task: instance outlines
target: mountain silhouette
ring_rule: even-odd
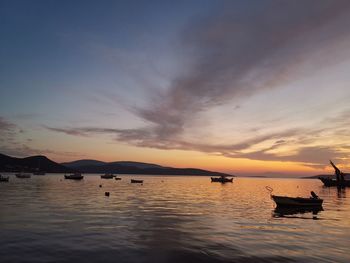
[[[33,172],[42,171],[48,173],[68,173],[72,172],[93,173],[105,173],[128,174],[162,175],[185,175],[208,176],[232,176],[234,175],[200,169],[192,168],[178,168],[166,167],[155,164],[129,161],[104,162],[102,161],[88,159],[62,163],[60,164],[53,161],[42,155],[34,156],[23,158],[18,158],[0,154],[0,172],[17,172],[21,171],[26,172]]]
[[[21,172],[19,171],[28,172],[36,172],[40,171],[48,173],[66,173],[73,172],[76,170],[57,163],[51,160],[46,157],[41,155],[22,158],[11,157],[0,153],[0,171],[5,172]]]
[[[63,163],[61,164],[69,168],[78,170],[83,173],[108,173],[129,174],[164,175],[186,175],[209,176],[233,176],[228,174],[217,172],[210,171],[194,168],[178,168],[166,167],[155,164],[146,163],[129,161],[103,162],[96,160],[78,160],[76,161]]]

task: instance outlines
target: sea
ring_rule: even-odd
[[[20,179],[11,174],[9,183],[0,182],[0,263],[23,262],[160,262],[322,262],[350,262],[350,189],[325,188],[318,179],[235,178],[231,184],[212,183],[209,176],[171,176],[119,175],[123,180],[101,179],[99,175],[86,175],[82,181],[65,180],[63,174],[47,174],[43,176],[33,176],[29,179]],[[325,200],[321,211],[276,210],[266,186],[271,187],[276,195],[309,197],[311,190]],[[143,184],[130,184],[131,178],[144,180]],[[110,196],[105,196],[105,192],[109,192]]]

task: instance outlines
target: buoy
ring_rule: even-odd
[[[110,196],[110,193],[109,192],[105,192],[105,196]]]

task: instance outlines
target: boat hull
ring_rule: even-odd
[[[131,183],[143,183],[143,180],[139,180],[131,179]]]
[[[220,178],[212,177],[211,178],[211,182],[217,182],[224,183],[231,182],[231,183],[233,182],[233,178],[224,178],[218,177]]]
[[[101,175],[101,179],[113,179],[114,178],[113,174],[112,176],[108,175]]]
[[[323,199],[307,198],[296,197],[295,199],[294,197],[278,196],[272,195],[271,197],[275,202],[278,207],[321,207],[323,202]]]
[[[78,176],[64,175],[65,179],[78,180],[80,180],[84,178],[84,176]]]
[[[329,178],[325,178],[319,177],[319,181],[320,179],[324,185],[324,186],[329,187],[350,187],[350,180],[345,180],[341,183],[338,183],[337,180]]]

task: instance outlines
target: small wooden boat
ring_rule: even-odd
[[[311,193],[311,197],[307,198],[299,197],[292,197],[282,196],[272,195],[273,189],[268,186],[264,187],[270,192],[270,196],[275,202],[277,206],[277,208],[305,208],[318,207],[322,207],[323,199],[320,199],[312,190]]]
[[[119,177],[115,177],[115,180],[121,180],[123,178]]]
[[[317,198],[313,196],[308,198],[298,197],[293,197],[281,196],[271,195],[271,197],[275,202],[278,208],[279,207],[321,207],[324,200],[317,197]]]
[[[144,180],[141,180],[131,179],[131,183],[141,183],[142,185],[143,181]]]
[[[73,173],[75,174],[65,175],[64,174],[65,179],[80,180],[84,178],[85,177],[80,174],[82,173]]]
[[[0,175],[0,182],[9,182],[9,176],[4,176]]]
[[[101,179],[113,179],[115,176],[111,173],[107,173],[103,175],[101,175]]]
[[[18,178],[31,178],[31,174],[27,173],[23,173],[21,172],[22,173],[17,173],[14,175]]]
[[[231,183],[233,182],[233,178],[219,177],[211,177],[211,182],[217,182],[224,183],[231,182]]]

